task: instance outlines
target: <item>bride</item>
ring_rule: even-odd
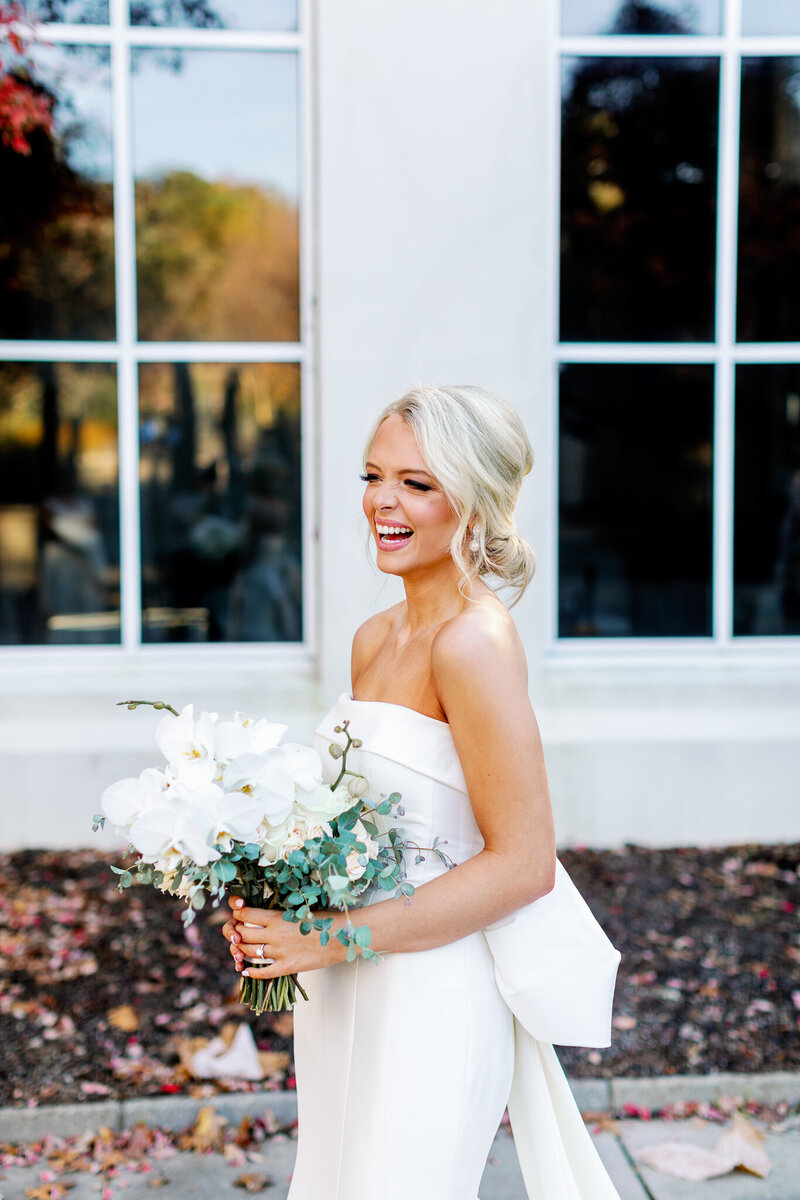
[[[327,752],[345,720],[364,747],[350,763],[369,780],[372,795],[400,791],[403,835],[421,848],[405,854],[413,898],[386,899],[350,913],[354,924],[368,923],[380,962],[344,962],[345,949],[335,937],[325,947],[274,912],[231,899],[233,918],[223,927],[238,971],[265,979],[299,971],[309,999],[294,1010],[300,1143],[289,1200],[475,1200],[491,1144],[507,1104],[530,1200],[616,1200],[617,1194],[596,1154],[550,1042],[607,1046],[617,956],[556,860],[552,812],[540,735],[528,695],[525,651],[509,611],[485,579],[521,594],[534,573],[534,555],[514,524],[513,512],[523,478],[532,466],[532,451],[519,419],[503,401],[478,387],[419,387],[388,406],[372,431],[365,454],[363,506],[382,571],[402,578],[406,600],[370,618],[355,634],[352,652],[352,694],[344,693],[317,730],[317,745],[333,777],[338,766]],[[455,865],[451,870],[429,849],[438,835]],[[270,965],[245,966],[261,954]]]

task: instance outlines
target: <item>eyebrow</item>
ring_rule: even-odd
[[[411,474],[424,475],[428,478],[433,478],[430,473],[420,468],[402,468],[397,471],[398,474]],[[369,460],[364,466],[380,469],[377,464]]]

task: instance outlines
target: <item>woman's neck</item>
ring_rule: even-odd
[[[463,585],[463,591],[458,589],[462,574],[450,558],[435,569],[428,569],[423,574],[404,576],[403,580],[406,596],[406,609],[404,623],[409,637],[457,616],[486,586],[472,579]]]

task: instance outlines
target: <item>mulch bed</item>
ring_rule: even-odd
[[[119,893],[104,853],[88,851],[24,851],[0,856],[0,1043],[3,1047],[0,1104],[25,1105],[182,1092],[210,1096],[221,1090],[257,1090],[293,1087],[292,1067],[280,1058],[291,1051],[291,1018],[283,1015],[252,1016],[237,1003],[238,981],[219,928],[223,912],[205,911],[187,931],[181,922],[181,902],[148,888]],[[653,850],[630,846],[620,851],[570,850],[561,859],[623,956],[615,1005],[615,1042],[608,1050],[561,1049],[559,1056],[574,1077],[800,1070],[800,926],[800,845],[749,846],[709,850]],[[259,1085],[233,1080],[205,1084],[193,1079],[179,1059],[180,1039],[215,1036],[227,1022],[247,1019],[262,1050],[275,1053],[273,1073]]]

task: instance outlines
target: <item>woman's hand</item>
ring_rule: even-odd
[[[321,946],[318,932],[314,930],[307,935],[300,934],[299,923],[283,921],[282,910],[246,907],[241,897],[229,897],[228,902],[233,911],[231,919],[223,925],[222,932],[229,942],[236,969],[246,976],[261,979],[268,979],[329,966],[344,960],[346,950],[333,935],[326,948]],[[263,958],[271,960],[271,965],[253,966],[244,961],[249,958]],[[334,918],[334,936],[336,923]]]

